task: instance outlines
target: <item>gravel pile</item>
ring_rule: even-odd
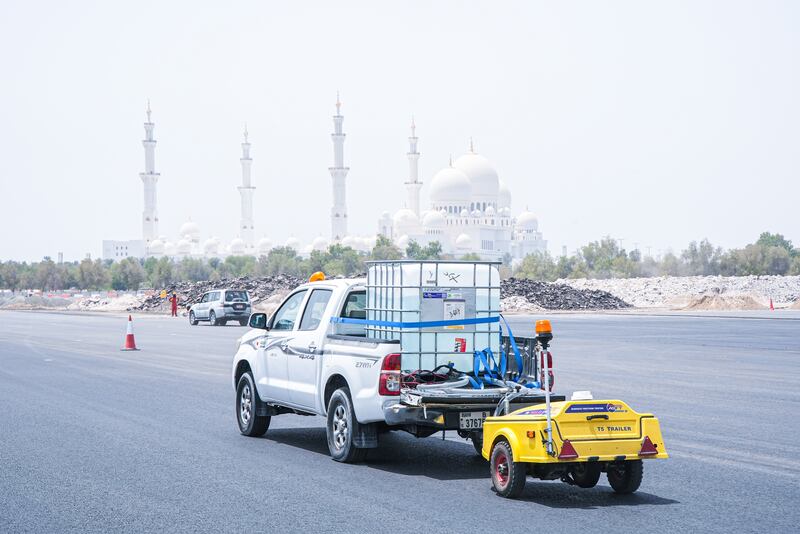
[[[563,284],[524,279],[510,278],[501,282],[501,297],[506,301],[511,297],[523,297],[530,304],[540,309],[551,310],[598,310],[623,309],[631,307],[628,303],[606,291],[594,289],[579,289]],[[520,309],[515,311],[528,311]]]
[[[199,301],[205,292],[218,289],[235,289],[248,291],[252,305],[256,308],[260,302],[268,300],[274,293],[283,293],[305,282],[302,278],[281,274],[272,276],[257,278],[242,277],[229,279],[225,278],[215,281],[185,282],[178,283],[168,289],[168,297],[174,292],[178,294],[180,308],[186,308]],[[164,301],[156,294],[146,298],[140,305],[130,309],[139,311],[157,311],[165,308]]]
[[[620,279],[566,279],[557,281],[578,289],[592,289],[606,291],[636,307],[683,308],[692,305],[699,299],[707,295],[723,295],[733,297],[749,297],[761,305],[768,305],[770,297],[777,306],[784,307],[800,299],[800,276],[749,276],[733,277],[711,276],[697,276],[693,277],[663,277]]]

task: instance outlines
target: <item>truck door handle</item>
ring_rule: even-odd
[[[603,419],[607,420],[609,419],[608,415],[602,414],[596,414],[594,415],[590,415],[586,417],[587,421],[590,421],[594,419]]]
[[[308,348],[309,352],[314,353],[317,347],[316,346],[315,342],[312,341],[308,346]]]
[[[289,344],[288,341],[285,341],[280,344],[281,349],[285,352],[288,351]]]

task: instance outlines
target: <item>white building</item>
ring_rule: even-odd
[[[396,212],[389,223],[388,213],[384,213],[378,221],[379,233],[393,239],[398,246],[404,247],[412,240],[424,245],[436,241],[441,244],[443,253],[458,257],[474,253],[485,259],[498,260],[509,254],[512,259],[520,259],[533,252],[545,252],[547,244],[538,228],[538,221],[534,214],[526,210],[516,217],[511,214],[512,198],[510,189],[504,181],[500,180],[494,166],[483,156],[477,153],[471,139],[468,152],[436,173],[430,181],[428,210],[419,212],[421,183],[418,178],[418,160],[420,156],[417,146],[416,126],[412,118],[409,142],[409,178],[405,183],[407,195],[405,206]]]
[[[389,237],[403,250],[412,240],[424,246],[434,241],[441,243],[443,253],[457,257],[475,253],[484,259],[499,260],[509,256],[515,261],[533,252],[545,252],[547,243],[539,230],[537,217],[527,209],[516,216],[512,215],[512,194],[488,159],[477,153],[471,139],[468,152],[434,174],[429,182],[427,207],[423,209],[420,197],[423,184],[419,176],[419,153],[416,125],[412,117],[408,153],[408,177],[404,182],[406,195],[404,206],[393,214],[384,211],[378,221],[377,234]],[[202,241],[199,226],[190,220],[180,226],[176,240],[159,233],[156,186],[160,175],[155,170],[155,150],[154,125],[148,100],[143,144],[145,155],[145,172],[140,174],[144,192],[141,241],[103,241],[103,258],[114,260],[129,257],[169,257],[174,259],[220,257],[231,255],[265,255],[275,246],[273,240],[265,235],[256,241],[254,218],[254,191],[251,174],[252,161],[249,134],[245,125],[241,147],[241,185],[237,187],[240,197],[240,219],[235,238],[226,246],[216,237],[211,236]],[[333,145],[333,166],[329,167],[332,183],[331,240],[319,235],[305,245],[292,235],[282,244],[305,255],[324,250],[332,243],[339,243],[362,252],[372,251],[378,235],[357,236],[348,234],[346,180],[349,169],[344,163],[344,140],[342,106],[338,93],[331,137]]]

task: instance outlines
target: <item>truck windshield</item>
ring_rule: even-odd
[[[233,290],[231,291],[226,291],[225,296],[225,302],[232,302],[236,300],[243,301],[248,301],[248,296],[246,291]]]

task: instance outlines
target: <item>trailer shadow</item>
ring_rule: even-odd
[[[380,436],[380,447],[369,450],[365,460],[361,465],[367,468],[408,476],[419,476],[442,480],[488,479],[488,469],[486,461],[477,455],[470,444],[438,439],[434,437],[421,439],[399,432],[391,432]],[[262,439],[298,448],[329,457],[325,428],[286,428],[269,430]]]
[[[596,509],[609,507],[651,505],[664,505],[681,504],[677,500],[665,498],[641,491],[628,495],[621,495],[614,493],[609,486],[600,486],[590,489],[583,489],[557,482],[536,481],[528,479],[525,490],[518,500],[529,502],[552,508],[567,509]]]

